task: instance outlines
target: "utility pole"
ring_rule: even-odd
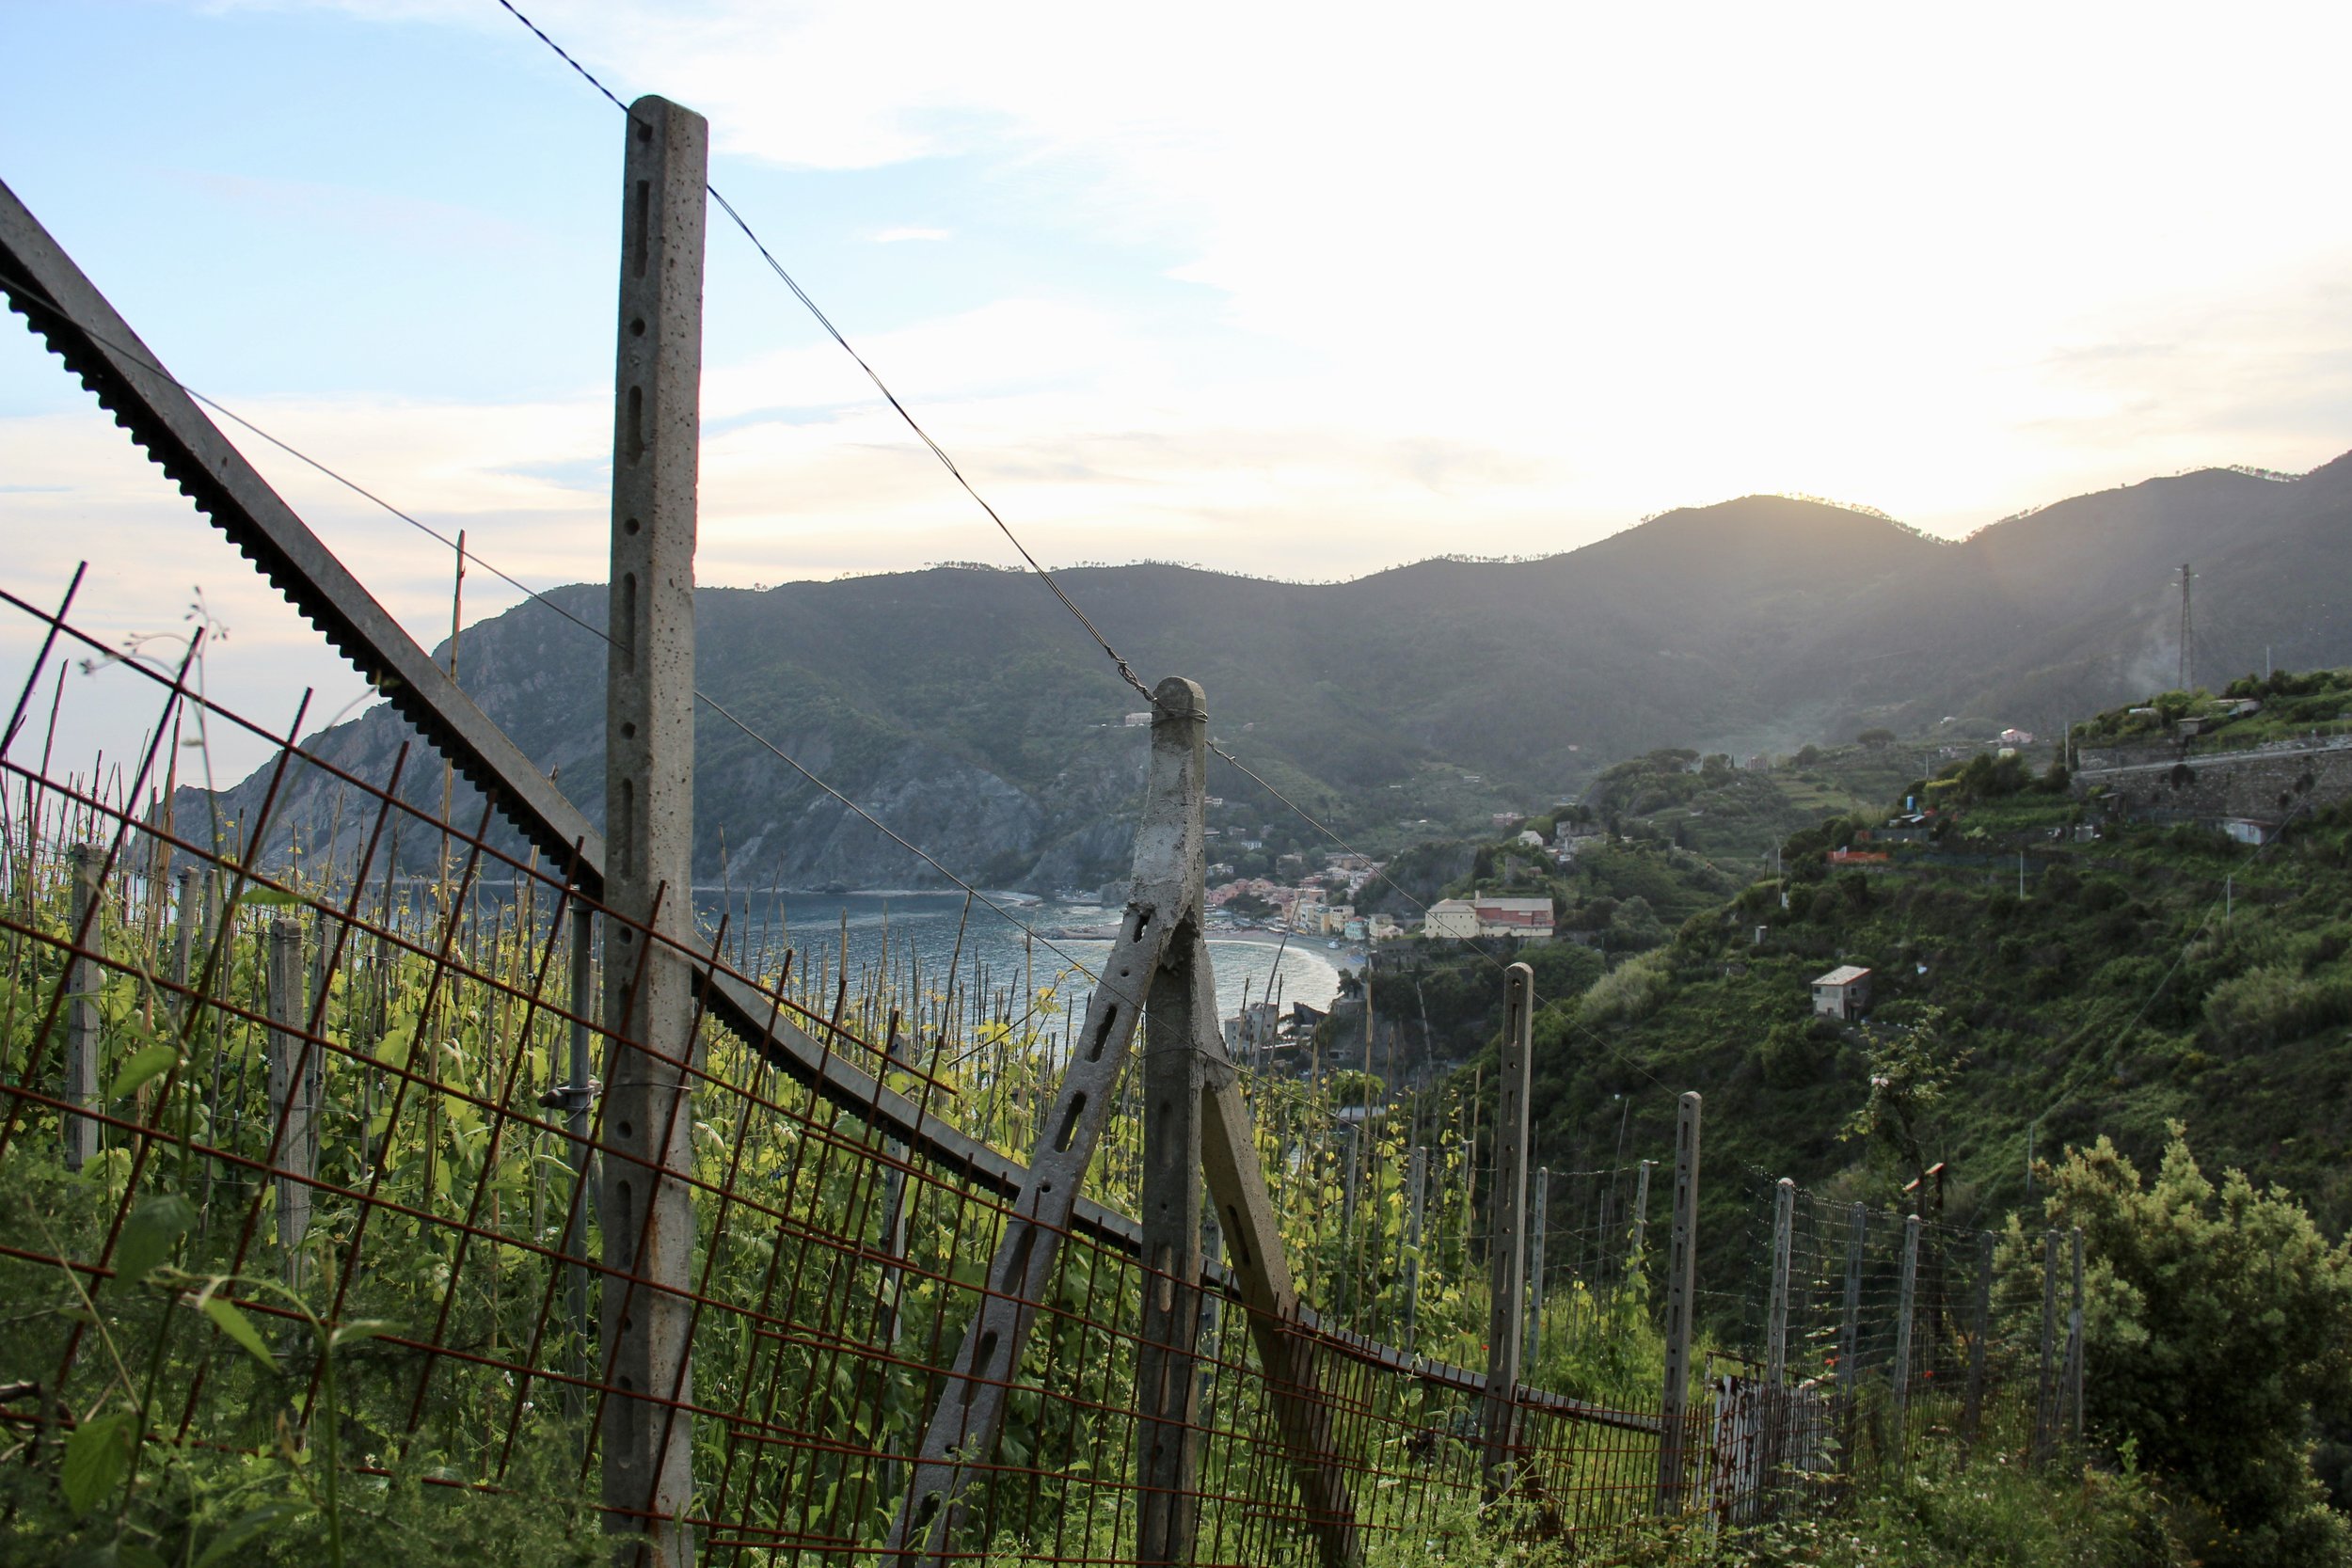
[[[2181,607],[2179,646],[2179,690],[2190,690],[2193,677],[2193,627],[2191,609],[2192,570],[2188,562],[2181,566]]]
[[[692,1499],[690,1338],[694,1231],[690,1061],[693,1050],[691,973],[683,945],[694,932],[691,874],[694,641],[693,610],[707,132],[704,117],[650,95],[628,110],[612,511],[606,752],[605,1022],[609,1042],[597,1203],[603,1236],[601,1349],[610,1393],[603,1403],[602,1495],[608,1531],[644,1536],[621,1555],[639,1568],[692,1568],[694,1542],[681,1521]]]

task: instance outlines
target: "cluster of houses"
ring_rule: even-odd
[[[1209,888],[1206,898],[1211,910],[1222,909],[1243,895],[1275,907],[1280,926],[1302,934],[1355,942],[1392,940],[1407,933],[1387,913],[1359,914],[1349,898],[1379,871],[1383,863],[1358,853],[1341,853],[1328,857],[1317,882],[1293,886],[1262,877],[1229,880]],[[1210,873],[1232,873],[1229,865],[1212,865]],[[1343,880],[1344,895],[1330,887],[1334,879]],[[1304,870],[1303,857],[1284,856],[1285,862],[1297,860],[1299,869]]]
[[[1421,934],[1426,938],[1461,940],[1485,937],[1516,937],[1524,940],[1549,940],[1554,934],[1553,900],[1548,895],[1526,897],[1479,895],[1466,899],[1442,899],[1428,907]]]

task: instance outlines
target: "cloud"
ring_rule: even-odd
[[[1208,562],[1343,574],[1442,547],[1500,554],[1580,542],[1661,508],[1765,489],[1853,496],[1949,534],[2057,497],[2211,461],[2304,468],[2352,443],[2352,309],[2325,282],[2352,260],[2352,209],[2312,198],[2334,183],[2336,62],[2352,40],[2352,11],[2278,7],[2232,27],[2145,8],[1994,7],[1957,30],[1943,16],[1854,4],[1787,11],[1474,5],[1449,10],[1211,3],[1176,26],[1155,12],[1060,1],[1004,8],[709,0],[659,7],[552,0],[526,9],[625,98],[658,85],[710,115],[723,190],[732,162],[828,171],[828,183],[948,157],[975,189],[1020,185],[1002,276],[1040,277],[982,308],[840,325],[988,495],[1056,550],[1094,559],[1162,552],[1161,530]],[[980,518],[831,344],[735,356],[714,339],[705,403],[712,569],[762,578],[971,553]],[[342,457],[400,478],[426,505],[556,524],[588,504],[610,429],[599,389],[570,406],[503,410],[357,403],[303,415]],[[1065,233],[1125,244],[1166,275],[1044,293]],[[492,8],[411,0],[332,0],[342,13],[481,29]],[[512,57],[551,95],[587,91],[516,26]],[[882,244],[945,232],[867,218],[852,230]]]

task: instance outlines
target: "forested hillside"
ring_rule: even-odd
[[[2041,730],[2141,691],[2177,665],[2177,565],[2198,562],[2198,660],[2207,671],[2352,661],[2352,608],[2342,601],[2341,545],[2352,526],[2352,458],[2292,482],[2216,469],[2073,499],[1947,545],[1868,513],[1770,496],[1669,513],[1580,550],[1507,563],[1433,560],[1339,584],[1285,584],[1158,563],[1071,569],[1060,581],[1147,679],[1180,672],[1205,685],[1216,737],[1293,800],[1378,850],[1459,832],[1502,807],[1537,811],[1580,790],[1608,765],[1671,744],[1738,758],[1850,739],[1863,730],[1991,734],[2010,723]],[[936,886],[939,874],[866,825],[799,769],[804,768],[968,878],[1041,888],[1097,885],[1119,876],[1140,784],[1141,738],[1120,724],[1143,702],[1029,574],[956,566],[753,591],[706,587],[698,595],[699,684],[752,734],[707,707],[698,717],[697,875],[802,886]],[[552,608],[530,603],[465,632],[463,683],[594,817],[600,816],[603,644]],[[346,724],[326,751],[380,776],[406,732],[381,709]],[[315,778],[296,780],[282,821],[320,842],[335,823],[332,794]],[[1261,827],[1287,812],[1248,779],[1217,763],[1211,786]],[[548,595],[568,615],[600,626],[604,590],[576,585]],[[1725,836],[1691,821],[1689,840],[1718,847]],[[438,773],[412,784],[437,803]],[[230,806],[258,803],[257,779]]]

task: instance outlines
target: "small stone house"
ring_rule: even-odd
[[[1832,1017],[1843,1022],[1851,1022],[1867,1009],[1870,994],[1871,970],[1845,964],[1812,980],[1812,1011],[1817,1015]]]

